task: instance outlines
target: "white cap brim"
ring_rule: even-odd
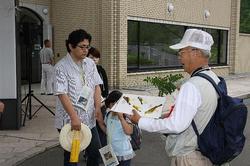
[[[69,152],[71,152],[71,148],[73,136],[73,131],[71,129],[71,125],[69,124],[65,124],[67,125],[64,125],[60,132],[59,139],[60,144],[62,147],[64,149]],[[92,136],[91,131],[89,128],[89,127],[82,123],[81,125],[80,138],[80,151],[82,151],[87,148],[91,141]]]
[[[210,47],[206,47],[198,43],[188,42],[186,43],[180,43],[170,46],[171,49],[177,50],[182,49],[188,47],[192,47],[204,50],[210,51]]]
[[[171,49],[178,50],[189,46],[187,44],[179,43],[171,46],[169,46]]]

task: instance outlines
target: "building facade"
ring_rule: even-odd
[[[203,29],[211,33],[215,40],[213,51],[214,56],[211,61],[211,65],[218,74],[223,76],[232,73],[242,73],[250,71],[249,65],[242,65],[242,63],[248,64],[249,60],[245,55],[247,51],[245,48],[248,38],[239,34],[239,22],[240,0],[235,1],[233,0],[204,0],[197,2],[197,0],[100,0],[81,0],[69,1],[35,0],[19,0],[19,5],[29,7],[33,10],[39,8],[46,8],[48,11],[47,15],[48,19],[45,23],[51,25],[52,29],[51,37],[53,41],[53,46],[57,61],[66,54],[65,43],[68,33],[77,28],[83,28],[92,34],[93,38],[92,44],[100,50],[102,55],[101,62],[108,74],[110,86],[116,88],[144,85],[143,79],[147,76],[165,75],[171,73],[183,73],[174,52],[169,51],[168,46],[178,41],[184,32],[186,28],[195,27]],[[158,39],[165,35],[167,38]]]
[[[74,0],[70,1],[62,0],[14,0],[10,2],[9,0],[0,0],[4,2],[0,4],[1,19],[5,19],[4,14],[12,14],[10,24],[16,23],[16,30],[14,29],[11,34],[17,37],[8,43],[16,47],[16,59],[12,61],[18,66],[14,70],[16,77],[14,78],[15,88],[13,94],[17,106],[13,109],[19,110],[20,106],[20,87],[22,80],[28,80],[28,67],[27,60],[31,54],[33,64],[32,67],[32,82],[40,82],[40,66],[38,53],[43,44],[43,39],[48,39],[52,40],[54,53],[57,61],[66,55],[65,41],[72,30],[82,28],[89,32],[93,38],[91,45],[97,47],[101,52],[101,63],[106,70],[111,88],[120,88],[147,85],[143,80],[148,76],[163,76],[170,74],[182,73],[186,76],[177,58],[176,53],[169,49],[169,46],[178,42],[187,28],[199,28],[209,32],[214,37],[215,43],[212,49],[212,57],[209,64],[218,75],[225,76],[230,74],[250,72],[250,58],[248,58],[250,37],[248,34],[239,34],[240,0],[203,0],[199,1],[195,0]],[[6,95],[7,83],[0,85],[1,92],[0,100],[11,100]],[[6,60],[7,54],[12,54],[11,50],[6,53],[5,60],[0,54],[0,63]],[[5,26],[1,24],[0,28],[5,30],[0,32],[1,36],[7,32]],[[5,78],[8,79],[7,75],[1,71]],[[17,110],[15,114],[20,114]]]

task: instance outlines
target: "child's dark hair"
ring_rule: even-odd
[[[88,52],[87,58],[88,57],[90,53],[92,56],[96,58],[100,58],[101,56],[101,55],[98,49],[93,47],[91,47]]]
[[[110,103],[114,103],[118,101],[121,97],[123,95],[122,92],[118,91],[119,90],[115,90],[113,91],[109,94],[105,100],[105,106],[108,107],[109,107]]]

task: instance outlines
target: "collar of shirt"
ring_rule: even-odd
[[[81,72],[78,66],[74,61],[69,53],[66,54],[68,55],[66,55],[70,63],[70,65],[72,65],[75,69],[76,70],[80,72]],[[81,62],[83,70],[85,67],[86,63],[86,59],[83,59]]]

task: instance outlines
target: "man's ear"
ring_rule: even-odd
[[[73,49],[72,45],[69,43],[68,45],[71,51]]]

